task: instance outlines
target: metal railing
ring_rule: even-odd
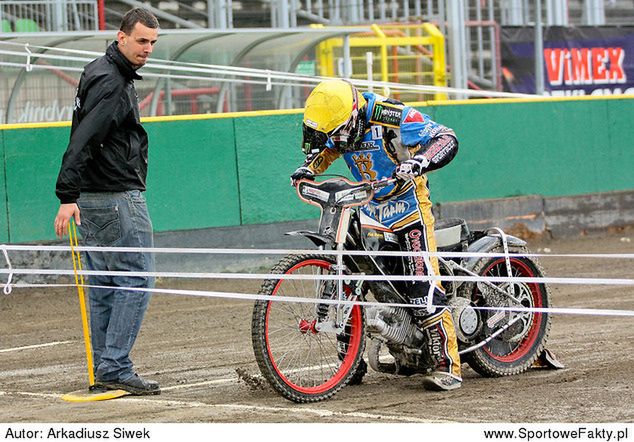
[[[75,31],[98,30],[98,15],[97,0],[50,0],[12,1],[0,0],[0,32],[35,32],[58,31]]]
[[[320,44],[317,54],[317,68],[322,76],[340,76],[353,79],[443,87],[447,87],[444,38],[436,27],[428,23],[421,24],[401,24],[371,25],[372,33],[353,34],[350,38],[336,38],[327,40]],[[392,96],[403,101],[445,100],[448,96],[440,91],[428,94],[418,93],[403,93],[395,91]],[[390,95],[390,91],[379,91],[384,94]],[[345,60],[349,60],[349,65],[346,66]]]

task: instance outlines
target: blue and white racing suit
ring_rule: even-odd
[[[400,163],[422,155],[428,163],[420,175],[412,180],[404,182],[400,181],[377,192],[372,200],[361,210],[396,234],[400,243],[408,251],[436,251],[434,232],[434,221],[426,173],[444,166],[454,158],[458,149],[458,144],[453,130],[433,121],[430,117],[409,106],[367,91],[363,95],[367,103],[367,108],[361,116],[364,120],[365,132],[360,144],[341,149],[329,138],[324,149],[318,153],[308,155],[304,167],[308,167],[314,174],[322,174],[334,160],[342,155],[356,181],[391,178]],[[418,309],[418,316],[423,319],[423,328],[430,334],[428,342],[434,342],[433,334],[451,336],[444,351],[434,356],[435,349],[430,348],[431,358],[436,358],[441,370],[459,377],[460,367],[454,328],[450,315],[440,313],[429,316],[425,309]],[[411,303],[423,305],[430,288],[429,282],[417,281],[412,283],[409,292]],[[411,275],[423,275],[428,274],[423,256],[407,257],[406,267]],[[446,305],[447,301],[442,287],[439,283],[434,289],[433,303],[437,306]],[[439,271],[437,258],[433,257],[429,260],[436,275]]]
[[[458,144],[453,130],[433,121],[430,117],[409,106],[373,93],[362,93],[368,104],[365,113],[365,132],[360,145],[342,152],[329,138],[324,149],[316,155],[309,155],[305,165],[315,174],[323,173],[336,158],[342,156],[356,180],[378,180],[392,177],[399,163],[406,161],[417,155],[422,155],[429,161],[429,165],[422,171],[421,175],[410,181],[398,183],[382,189],[376,193],[373,200],[361,209],[369,216],[393,231],[400,232],[416,225],[422,225],[420,241],[423,250],[435,251],[435,241],[433,233],[434,220],[427,179],[425,173],[442,167],[452,160],[458,149]]]

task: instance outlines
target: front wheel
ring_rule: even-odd
[[[252,317],[252,342],[257,363],[263,375],[277,392],[289,400],[301,403],[322,401],[329,398],[351,381],[361,362],[365,344],[363,311],[359,305],[353,306],[347,321],[341,332],[329,331],[320,331],[320,324],[326,324],[332,320],[335,308],[325,304],[270,300],[256,301]],[[258,293],[262,295],[297,298],[326,299],[333,297],[332,284],[322,279],[287,279],[283,278],[266,280]],[[334,258],[320,255],[291,255],[284,258],[271,270],[271,274],[294,275],[333,275],[337,273],[332,268],[335,263]]]
[[[533,312],[515,312],[481,309],[479,313],[481,321],[480,340],[485,339],[513,319],[518,319],[510,327],[483,346],[465,355],[464,360],[478,373],[487,377],[496,377],[517,374],[527,371],[544,349],[550,328],[550,317],[547,313]],[[476,307],[514,307],[518,301],[525,308],[548,308],[550,304],[550,296],[548,286],[542,283],[513,282],[495,283],[498,288],[510,294],[517,301],[509,301],[509,298],[481,283],[468,285],[470,293],[466,293]],[[510,257],[511,277],[528,278],[539,278],[544,276],[537,262],[527,257]],[[482,277],[508,277],[506,262],[504,257],[497,257],[490,259],[481,259],[472,270]],[[510,251],[514,253],[525,253],[526,249]],[[503,253],[503,250],[493,250],[492,253]]]

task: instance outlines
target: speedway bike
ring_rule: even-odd
[[[289,255],[281,259],[269,272],[279,277],[266,279],[258,293],[267,297],[255,303],[252,315],[252,345],[260,371],[275,391],[289,400],[300,403],[315,402],[330,398],[346,385],[360,383],[370,366],[375,371],[407,376],[432,371],[423,336],[417,325],[409,304],[408,291],[413,276],[406,277],[403,255],[395,234],[360,209],[373,198],[375,191],[396,183],[395,179],[355,182],[339,177],[317,182],[303,179],[296,184],[297,193],[303,201],[320,207],[321,214],[318,231],[295,231],[286,234],[305,236],[319,248],[314,253]],[[526,242],[497,228],[471,232],[463,219],[439,220],[435,226],[440,271],[439,278],[445,290],[455,326],[461,360],[482,376],[495,377],[519,374],[529,369],[544,350],[550,327],[550,316],[541,310],[550,306],[550,292],[546,283],[534,282],[544,275],[537,261],[529,255]]]

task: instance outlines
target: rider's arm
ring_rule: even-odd
[[[417,161],[421,164],[421,174],[435,170],[445,166],[454,158],[458,150],[458,142],[452,130],[451,134],[447,133],[434,138],[425,146],[417,146],[410,150],[412,156],[412,160]]]
[[[291,184],[293,185],[302,178],[314,179],[314,176],[322,173],[341,155],[335,148],[326,148],[317,153],[307,155],[306,159],[303,165],[296,169],[296,170],[291,176]]]
[[[401,139],[404,145],[410,146],[410,159],[403,163],[403,167],[399,166],[399,169],[409,169],[404,174],[417,176],[443,167],[454,158],[458,150],[458,142],[453,130],[433,121],[427,116],[412,108],[406,108],[401,125]]]
[[[316,175],[324,173],[327,169],[340,155],[339,151],[334,148],[327,148],[324,149],[316,155],[307,157],[304,166],[309,168]]]

